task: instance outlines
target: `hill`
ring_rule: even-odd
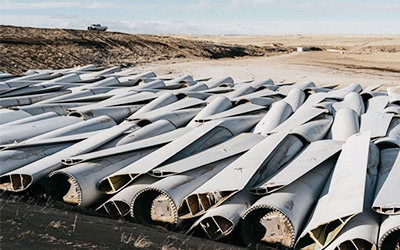
[[[0,30],[0,48],[2,60],[0,60],[0,71],[17,74],[30,69],[53,69],[74,67],[80,65],[95,64],[99,66],[109,67],[118,65],[129,66],[158,61],[178,59],[207,59],[230,58],[252,56],[261,56],[280,53],[286,53],[292,49],[276,45],[261,46],[224,44],[202,40],[192,40],[168,36],[152,35],[128,34],[113,32],[105,32],[65,29],[46,29],[23,27],[7,26],[1,25]]]

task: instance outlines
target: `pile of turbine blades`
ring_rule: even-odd
[[[174,76],[158,76],[153,72],[118,67],[104,68],[88,65],[83,67],[54,70],[30,70],[21,75],[0,73],[0,190],[21,195],[33,188],[45,196],[68,204],[103,213],[113,218],[125,218],[141,224],[160,227],[196,236],[258,248],[297,249],[400,249],[400,154],[400,85],[381,90],[379,85],[363,88],[358,83],[339,88],[333,86],[317,87],[313,82],[295,83],[276,83],[269,79],[236,83],[232,77],[197,79],[190,75]]]

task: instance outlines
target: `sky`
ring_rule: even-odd
[[[62,0],[56,1],[22,0],[16,1],[0,0],[0,24],[5,25],[47,28],[86,29],[91,23],[98,23],[108,26],[108,30],[133,34],[188,34],[219,35],[259,35],[292,34],[400,34],[400,0],[394,0],[302,0],[111,0],[107,1],[95,0]]]

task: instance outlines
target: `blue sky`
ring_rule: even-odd
[[[400,34],[400,0],[383,0],[379,1],[363,0],[333,0],[329,1],[321,0],[113,0],[105,1],[85,0],[46,1],[24,0],[15,1],[5,0],[0,0],[0,24],[7,25],[53,28],[85,29],[90,23],[100,23],[108,26],[110,31],[116,31],[130,33],[159,34],[206,34],[210,35],[225,34]]]

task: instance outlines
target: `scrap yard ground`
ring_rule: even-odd
[[[136,68],[138,72],[153,71],[159,76],[169,76],[174,77],[186,74],[192,75],[194,79],[231,76],[236,83],[270,78],[277,83],[314,81],[317,86],[337,85],[342,86],[357,82],[364,87],[379,86],[383,89],[400,85],[400,35],[318,35],[244,36],[233,35],[229,36],[159,35],[135,35],[112,32],[96,32],[84,30],[40,29],[24,27],[0,26],[0,71],[19,75],[27,70],[68,68],[90,64],[106,67],[119,65]],[[29,249],[34,244],[36,249],[174,249],[239,249],[239,247],[192,237],[177,233],[150,228],[121,220],[116,220],[100,217],[90,211],[84,211],[40,197],[32,197],[29,193],[19,194],[2,193],[0,199],[1,224],[0,249]],[[298,47],[311,48],[310,52],[297,52]]]

